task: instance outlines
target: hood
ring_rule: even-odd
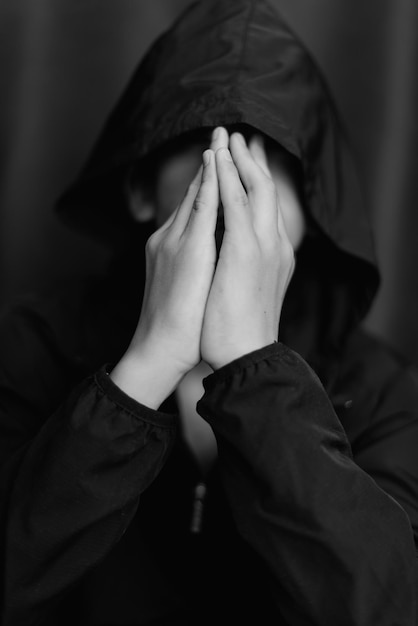
[[[160,36],[142,60],[108,119],[77,181],[58,199],[57,212],[68,224],[109,242],[122,241],[133,225],[124,206],[123,185],[127,171],[171,140],[197,129],[219,125],[247,124],[261,131],[280,144],[299,160],[302,170],[306,209],[324,237],[326,253],[335,254],[344,270],[344,281],[349,285],[347,301],[354,298],[356,322],[364,316],[373,301],[379,281],[370,227],[363,204],[355,169],[340,121],[324,80],[304,46],[273,7],[265,0],[205,0],[189,6],[168,30]]]

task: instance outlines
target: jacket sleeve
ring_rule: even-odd
[[[243,537],[263,559],[271,573],[272,589],[280,612],[289,625],[390,626],[416,626],[417,566],[413,534],[409,518],[398,502],[378,485],[376,481],[353,461],[350,445],[328,397],[315,373],[299,355],[279,342],[232,362],[205,379],[205,393],[198,405],[198,411],[212,426],[217,436],[221,469],[225,487],[238,530]],[[415,429],[415,451],[418,447],[418,437]]]
[[[50,380],[59,380],[52,368],[59,369],[59,360],[38,339],[39,335],[24,329],[27,351],[21,354],[21,371],[3,368],[0,373],[0,430],[1,538],[3,573],[3,590],[2,626],[27,626],[40,623],[55,603],[110,551],[123,534],[137,509],[140,495],[157,475],[169,451],[175,430],[174,416],[151,410],[128,397],[111,380],[104,368],[78,385],[51,415],[39,416],[39,407],[44,404],[41,396],[51,395]],[[8,361],[2,352],[1,361]]]

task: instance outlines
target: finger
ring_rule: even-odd
[[[228,148],[229,139],[229,135],[227,129],[221,126],[219,126],[214,129],[212,133],[210,149],[212,149],[215,154],[218,149],[224,148]]]
[[[265,142],[264,138],[261,134],[257,133],[251,137],[249,143],[249,150],[255,161],[259,166],[267,175],[271,176],[267,155],[265,147]]]
[[[203,166],[201,166],[192,182],[189,186],[181,202],[171,216],[165,223],[161,229],[161,233],[172,225],[182,233],[185,229],[190,217],[193,204],[199,190],[202,178]],[[229,139],[229,135],[227,131],[224,127],[217,127],[212,131],[211,148],[214,153],[217,149],[228,146]]]
[[[172,226],[175,229],[179,231],[179,233],[183,232],[188,220],[197,194],[199,190],[202,178],[203,169],[203,165],[201,165],[195,176],[189,185],[181,201],[175,210],[161,228],[161,232],[163,232]]]
[[[273,229],[277,229],[278,219],[278,210],[276,189],[273,180],[255,160],[243,136],[239,133],[233,133],[230,140],[230,146],[232,155],[241,179],[245,186],[250,201],[250,205],[255,228],[258,232],[261,228],[270,232]]]
[[[248,193],[253,194],[263,188],[263,182],[265,182],[266,178],[270,178],[265,172],[263,168],[255,161],[254,157],[249,148],[244,137],[241,133],[232,133],[230,140],[230,148],[233,159],[242,180]]]
[[[216,153],[216,167],[219,184],[220,198],[223,206],[224,212],[225,231],[232,230],[236,227],[243,226],[247,228],[251,225],[251,220],[248,208],[248,198],[244,187],[241,181],[236,167],[233,161],[229,149],[225,148],[221,148]]]
[[[214,152],[208,148],[203,154],[203,168],[200,186],[193,203],[189,218],[184,233],[199,234],[214,244],[214,234],[216,225],[217,213],[219,202],[219,191]]]
[[[263,170],[268,176],[274,180],[268,161],[268,158],[266,150],[265,139],[261,134],[257,133],[251,139],[249,143],[249,149],[251,154],[255,161]],[[280,202],[280,194],[276,193],[277,207],[277,223],[280,235],[285,235],[285,227]]]

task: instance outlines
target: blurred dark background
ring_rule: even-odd
[[[63,276],[100,268],[106,259],[106,251],[61,225],[54,216],[53,208],[56,197],[78,172],[103,122],[138,61],[150,43],[191,0],[1,0],[0,9],[0,305],[26,291],[52,285]],[[382,290],[365,324],[396,348],[418,363],[418,202],[418,71],[418,0],[270,0],[276,4],[312,53],[328,82],[348,131],[357,161],[360,179],[375,230],[377,251],[383,278]]]

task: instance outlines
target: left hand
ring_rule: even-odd
[[[224,212],[225,230],[215,273],[209,294],[203,323],[200,348],[202,357],[214,370],[241,356],[269,344],[278,339],[279,322],[285,294],[294,269],[294,251],[285,230],[276,188],[269,171],[265,152],[261,137],[252,138],[248,147],[242,134],[235,133],[230,136],[229,150],[225,147],[216,151],[216,163],[221,202]]]

